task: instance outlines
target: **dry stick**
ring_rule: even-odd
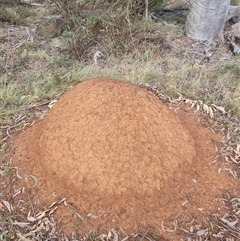
[[[153,239],[147,235],[148,231],[144,232],[146,233],[139,231],[138,230],[138,235],[139,233],[142,237],[142,239],[140,240],[146,239],[150,241],[154,241],[156,239]]]
[[[19,232],[17,232],[16,235],[18,236],[19,240],[24,241],[31,241],[31,240],[25,237]]]
[[[148,20],[148,7],[149,3],[148,0],[145,0],[145,13],[146,23]]]

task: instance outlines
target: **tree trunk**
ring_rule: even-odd
[[[187,37],[188,36],[194,39],[212,41],[218,37],[222,32],[230,4],[230,0],[190,0],[190,12],[187,19],[186,28]]]

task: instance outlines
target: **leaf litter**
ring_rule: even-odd
[[[206,121],[210,119],[214,119],[212,131],[221,133],[224,137],[222,141],[223,147],[219,150],[216,148],[220,155],[216,157],[212,162],[216,162],[222,155],[229,167],[228,168],[220,167],[218,173],[222,171],[228,171],[231,176],[240,182],[240,137],[239,133],[240,120],[233,114],[231,110],[226,111],[224,107],[213,104],[209,106],[200,100],[193,100],[183,97],[180,93],[178,98],[174,99],[164,94],[158,86],[147,84],[140,84],[141,87],[146,89],[158,97],[162,101],[166,103],[171,108],[178,109],[180,105],[186,105],[202,116],[205,117]],[[226,206],[227,212],[222,216],[215,214],[212,215],[212,221],[208,224],[194,225],[190,225],[189,229],[180,228],[178,217],[173,220],[173,228],[165,227],[162,228],[167,232],[173,232],[181,230],[183,232],[187,234],[187,241],[196,241],[211,240],[211,237],[218,238],[217,240],[233,241],[240,240],[240,197],[231,197],[226,193],[226,198],[222,201],[224,206]],[[201,229],[203,225],[208,228]]]

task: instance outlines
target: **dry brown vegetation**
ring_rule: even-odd
[[[60,226],[56,223],[52,216],[56,209],[60,207],[65,209],[73,215],[73,224],[77,231],[81,226],[81,217],[66,199],[45,206],[39,209],[36,203],[30,199],[24,187],[19,182],[18,168],[13,166],[10,149],[12,136],[24,128],[33,124],[33,119],[44,116],[53,100],[57,100],[63,92],[85,79],[100,76],[110,76],[137,84],[156,94],[159,98],[169,105],[182,103],[186,103],[196,111],[202,113],[205,117],[205,124],[224,135],[223,147],[220,151],[225,160],[232,167],[227,170],[233,178],[240,180],[239,166],[240,162],[240,81],[240,65],[239,56],[233,56],[228,46],[224,41],[219,39],[210,45],[204,42],[199,42],[186,38],[184,34],[184,27],[185,15],[174,15],[167,16],[163,14],[158,18],[147,22],[144,16],[145,6],[135,1],[126,9],[122,9],[122,1],[106,1],[106,5],[84,4],[85,11],[79,13],[74,1],[58,1],[54,5],[47,1],[41,1],[34,7],[30,5],[10,5],[5,3],[0,8],[0,139],[0,240],[140,240],[160,240],[155,230],[138,231],[125,239],[117,230],[107,230],[105,234],[100,235],[93,231],[81,236],[74,234],[68,239],[63,233]],[[240,208],[240,197],[227,195],[220,199],[226,207],[226,213],[223,217],[213,213],[211,222],[203,225],[204,229],[197,229],[199,223],[192,222],[185,217],[180,217],[173,222],[172,227],[163,226],[166,232],[180,233],[186,240],[223,240],[228,241],[239,240],[240,230],[239,224]],[[43,16],[62,13],[68,25],[62,35],[56,38],[46,40],[35,35],[36,26]],[[101,51],[103,55],[95,64],[93,59],[97,51]],[[33,176],[28,179],[37,185],[37,178]],[[206,50],[211,53],[211,57],[206,56]],[[171,8],[176,2],[167,4]],[[102,7],[105,11],[98,11]],[[150,8],[154,8],[154,3]]]

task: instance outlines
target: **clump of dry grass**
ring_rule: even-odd
[[[0,20],[3,22],[7,22],[13,24],[23,24],[27,22],[28,18],[32,18],[37,16],[37,12],[35,10],[31,9],[24,8],[20,6],[16,7],[13,2],[12,4],[6,7],[3,4],[0,8]]]

